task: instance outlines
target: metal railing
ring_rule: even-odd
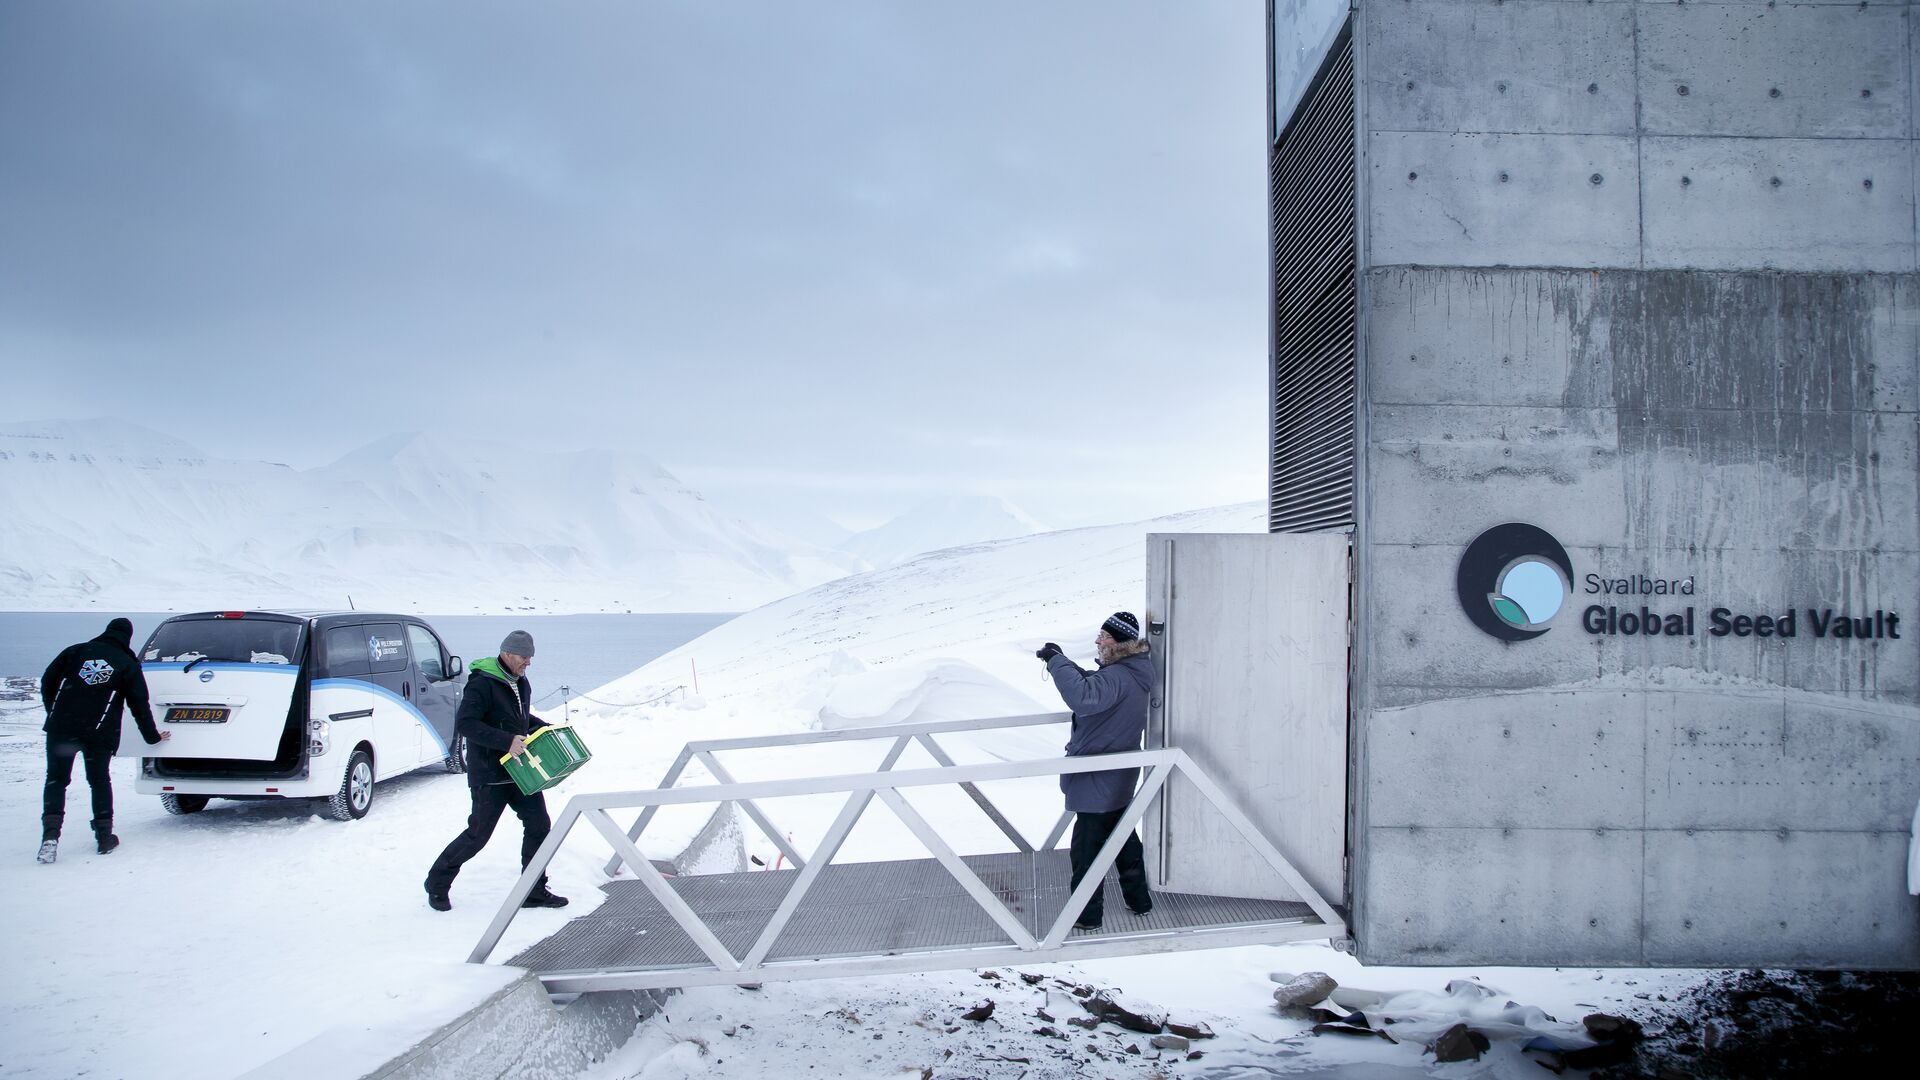
[[[571,974],[545,980],[557,992],[648,986],[682,986],[912,970],[1018,961],[1159,951],[1196,945],[1172,942],[1163,931],[1152,944],[1110,935],[1068,942],[1068,932],[1156,796],[1176,771],[1185,777],[1318,918],[1287,933],[1241,928],[1236,932],[1207,931],[1209,942],[1223,945],[1306,936],[1344,937],[1345,921],[1192,758],[1179,748],[959,766],[939,749],[934,734],[1063,722],[1065,713],[694,743],[682,751],[661,789],[572,796],[468,959],[485,963],[573,828],[583,819],[615,849],[609,872],[624,863],[713,965],[709,968],[677,967],[669,973],[632,971]],[[914,954],[770,962],[767,955],[875,796],[885,803],[976,904],[1005,933],[1013,948],[969,946]],[[979,783],[1145,767],[1148,775],[1086,873],[1043,934],[1031,933],[901,793],[906,789],[958,785],[1026,854],[1036,851],[978,789]],[[742,956],[732,954],[637,847],[637,841],[661,805],[736,803],[794,860],[798,873],[768,922]],[[713,751],[882,738],[894,738],[879,771],[737,783],[712,758]],[[803,860],[754,803],[758,799],[846,793],[847,799],[811,856]],[[909,742],[929,747],[940,767],[892,771]],[[676,789],[672,787],[691,760],[699,760],[721,783]],[[631,830],[621,831],[610,811],[641,808]],[[1072,818],[1064,815],[1038,850],[1051,850]]]
[[[734,776],[715,758],[719,752],[888,739],[893,741],[877,771],[890,771],[911,743],[919,743],[940,767],[952,767],[956,764],[938,743],[937,735],[1069,723],[1073,716],[1068,711],[1005,717],[870,727],[694,741],[685,745],[660,782],[659,789],[674,789],[690,763],[699,762],[719,785],[735,784]],[[1072,821],[1072,813],[1063,813],[1039,848],[1034,847],[971,781],[959,785],[1022,853],[1052,850]],[[740,807],[797,870],[805,867],[806,861],[756,804],[750,799],[741,801]],[[628,839],[636,842],[651,822],[659,805],[647,805],[627,832]],[[610,876],[617,874],[625,861],[618,849],[603,869]]]

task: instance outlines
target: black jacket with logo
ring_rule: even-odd
[[[99,748],[111,749],[119,745],[124,705],[130,705],[143,739],[150,745],[161,742],[149,703],[149,693],[139,661],[130,649],[131,631],[112,624],[107,631],[89,641],[68,647],[57,656],[43,674],[40,689],[47,720],[43,730],[55,741],[77,741]]]
[[[514,782],[498,759],[509,751],[513,737],[527,735],[545,723],[530,711],[531,693],[530,682],[523,676],[510,676],[495,656],[474,661],[456,715],[456,733],[467,741],[466,768],[469,783],[478,785],[507,784]]]

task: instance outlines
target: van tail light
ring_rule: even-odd
[[[330,747],[330,724],[325,720],[316,718],[309,721],[308,726],[308,751],[310,757],[319,757],[325,755]]]
[[[226,619],[243,619],[246,614],[244,611],[228,611],[220,613],[220,617]]]

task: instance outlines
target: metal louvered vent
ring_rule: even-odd
[[[1349,23],[1270,153],[1273,293],[1269,530],[1273,532],[1310,532],[1350,528],[1354,521],[1357,305],[1353,62]]]

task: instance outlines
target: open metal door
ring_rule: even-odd
[[[1148,541],[1147,629],[1159,677],[1159,692],[1150,716],[1147,745],[1181,747],[1206,770],[1313,887],[1336,905],[1345,906],[1346,794],[1348,772],[1349,538],[1344,534],[1150,534]],[[1175,776],[1143,823],[1149,870],[1156,887],[1181,893],[1297,900],[1260,860],[1243,857],[1243,842],[1197,791]]]

